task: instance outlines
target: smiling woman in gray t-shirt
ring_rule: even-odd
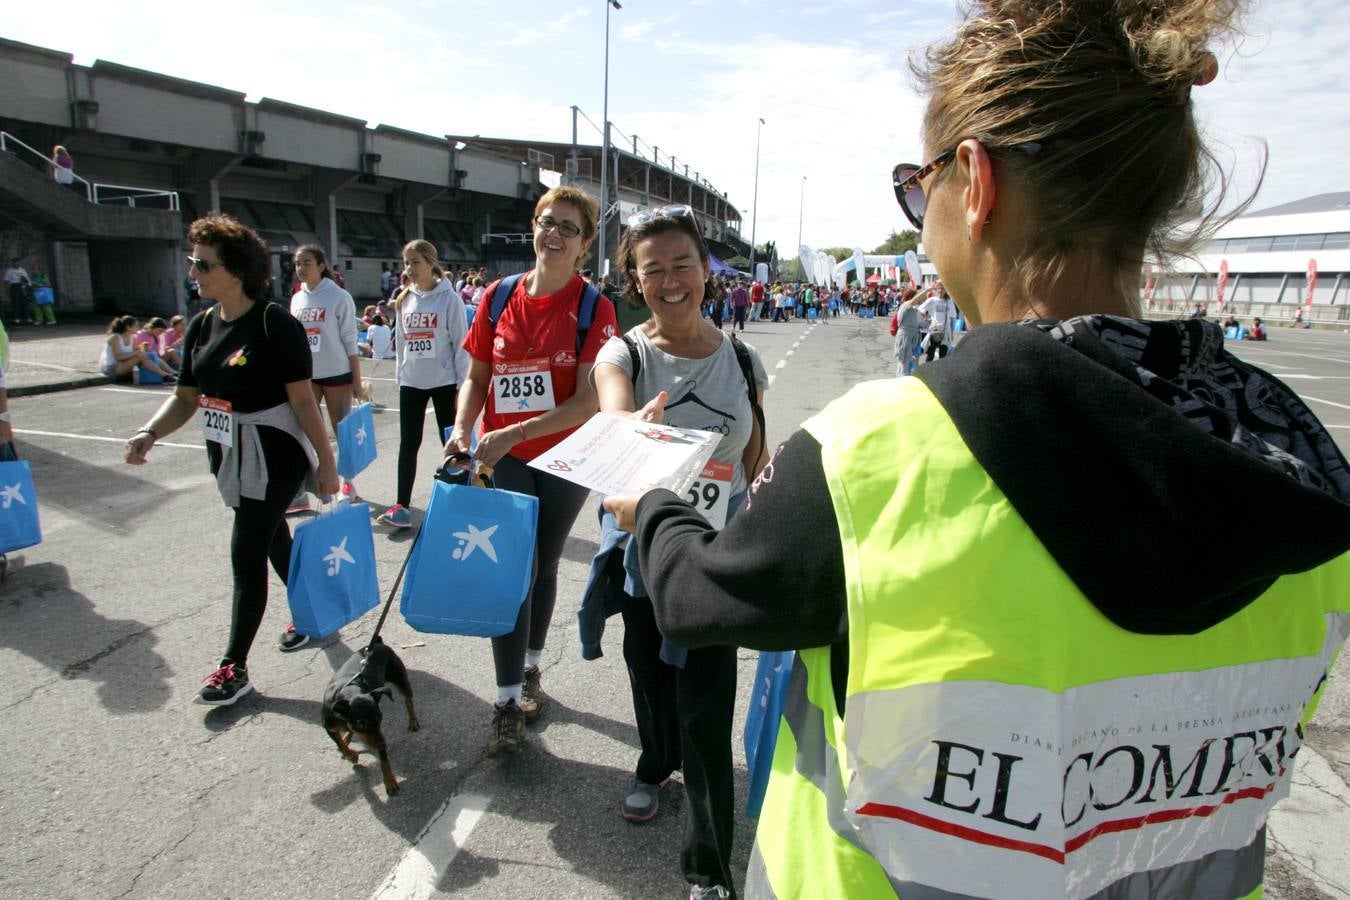
[[[701,317],[700,306],[709,288],[709,254],[688,207],[668,207],[632,217],[616,258],[628,281],[624,293],[631,306],[650,308],[652,318],[626,332],[633,349],[621,338],[612,338],[601,348],[591,373],[603,411],[720,433],[721,439],[696,491],[699,512],[718,528],[737,510],[750,482],[767,461],[762,430],[749,401],[749,387],[732,339]],[[711,647],[690,651],[664,646],[637,562],[636,542],[618,533],[613,517],[606,514],[602,526],[602,554],[621,553],[626,576],[621,612],[625,623],[623,651],[634,695],[634,711],[642,749],[631,785],[621,799],[621,815],[629,821],[646,822],[658,814],[660,790],[675,769],[682,768],[688,803],[681,863],[689,885],[733,889],[730,860],[734,813],[731,736],[736,688],[735,648]],[[757,353],[746,344],[757,400],[761,407],[768,376]],[[592,571],[607,571],[609,560],[598,560]],[[639,364],[635,379],[633,352]]]

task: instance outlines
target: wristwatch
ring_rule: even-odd
[[[11,421],[12,417],[11,413],[7,410],[0,413],[0,422],[5,422],[7,423]]]

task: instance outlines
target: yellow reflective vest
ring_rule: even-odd
[[[1244,897],[1261,891],[1266,814],[1288,792],[1293,761],[1327,672],[1350,629],[1350,554],[1278,580],[1241,611],[1195,635],[1144,635],[1115,626],[1074,585],[974,457],[937,399],[918,378],[862,384],[804,425],[818,441],[842,539],[849,623],[848,670],[844,710],[837,709],[828,648],[800,651],[792,677],[747,882],[747,896],[780,898],[961,897]]]

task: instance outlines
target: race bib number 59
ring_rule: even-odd
[[[556,407],[548,358],[543,358],[509,363],[498,363],[494,366],[493,387],[495,412],[499,414],[548,411]]]
[[[199,395],[198,402],[204,437],[207,441],[213,441],[225,447],[232,447],[235,421],[232,405],[229,401]]]
[[[686,493],[686,497],[699,513],[716,529],[724,528],[727,518],[732,484],[733,470],[732,465],[724,462],[710,461],[699,476],[691,485]]]

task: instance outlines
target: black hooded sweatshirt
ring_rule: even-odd
[[[1134,633],[1195,634],[1240,611],[1284,574],[1306,571],[1350,549],[1350,467],[1326,430],[1295,393],[1277,379],[1227,353],[1218,324],[1195,319],[1157,322],[1089,315],[1073,319],[984,326],[964,338],[959,353],[917,372],[958,428],[970,450],[1075,585],[1113,623]],[[727,643],[767,651],[831,645],[833,681],[841,709],[847,668],[845,573],[837,522],[816,439],[800,429],[775,451],[770,464],[752,486],[746,507],[718,533],[671,491],[652,491],[637,506],[640,559],[662,634],[688,648]],[[1259,535],[1260,549],[1234,558],[1230,547]],[[787,521],[794,533],[820,536],[806,545],[783,537]]]

